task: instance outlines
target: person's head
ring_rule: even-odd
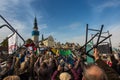
[[[62,72],[59,77],[60,79],[61,80],[71,80],[71,75],[70,74],[66,72]]]
[[[40,65],[41,68],[47,68],[48,67],[46,63],[47,62],[42,62]]]
[[[82,80],[108,80],[106,74],[105,73],[101,68],[94,64],[89,64],[84,68],[83,72],[83,76]]]
[[[12,62],[11,61],[7,61],[6,64],[7,64],[7,68],[10,68],[12,64]]]
[[[3,79],[4,80],[20,80],[20,77],[19,77],[15,75],[11,76],[8,76]]]

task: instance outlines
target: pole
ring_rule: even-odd
[[[98,30],[92,29],[88,29],[88,30],[95,31],[100,31]]]
[[[97,32],[90,40],[83,45],[80,49],[81,49],[91,41],[99,34]]]
[[[5,18],[2,17],[1,15],[0,16],[9,25],[7,27],[13,31],[16,32],[18,36],[22,39],[25,45],[25,41],[21,35],[7,22],[7,20],[5,20]],[[9,27],[8,27],[9,26]]]
[[[87,44],[86,43],[87,43],[88,35],[88,24],[86,24],[86,34],[85,46],[85,51],[86,53],[86,48]]]
[[[92,49],[96,47],[101,43],[113,35],[110,35],[104,39],[94,46],[89,50],[86,52],[86,56],[87,55],[91,57],[93,57],[93,56],[88,54]]]
[[[1,25],[0,28],[1,28],[5,26],[7,27],[14,33],[13,29],[8,26],[9,25],[4,24],[4,25]]]

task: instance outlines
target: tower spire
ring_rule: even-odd
[[[39,43],[38,44],[39,40],[39,33],[38,28],[37,19],[35,15],[34,21],[34,25],[32,33],[32,39],[34,42],[37,47]]]
[[[35,15],[34,23],[34,27],[32,28],[37,29],[38,29],[37,20],[36,16]]]

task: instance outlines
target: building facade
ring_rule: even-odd
[[[47,37],[49,38],[42,39],[39,43],[40,47],[41,45],[41,44],[47,47],[54,47],[55,45],[54,38],[51,36]]]

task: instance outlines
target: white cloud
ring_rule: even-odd
[[[33,9],[31,5],[31,3],[35,0],[1,0],[0,3],[0,15],[2,15],[16,30],[17,28],[17,30],[22,37],[26,40],[26,39],[31,37],[31,35],[33,24],[35,14]],[[1,29],[0,30],[0,42],[12,32],[7,28],[3,28]],[[48,27],[47,26],[46,24],[42,24],[40,29],[44,29]],[[6,24],[0,17],[0,26],[4,24]],[[40,16],[37,18],[41,19],[42,17],[40,14],[36,16]],[[26,20],[22,21],[24,20],[20,18],[22,17]]]
[[[73,23],[67,26],[71,29],[78,29],[76,28],[80,27],[81,24],[78,22],[74,22],[76,23]]]
[[[55,33],[56,32],[49,32],[51,33],[47,33],[43,34],[45,35],[45,37],[51,36],[50,35],[54,37]]]
[[[65,41],[73,43],[79,43],[81,46],[85,44],[85,35],[81,35],[83,36],[75,36],[71,38],[67,37],[65,40]]]
[[[61,26],[63,27],[57,27],[61,30],[68,29],[69,27],[69,30],[74,30],[80,27],[81,25],[81,23],[79,22],[73,22],[67,25]]]
[[[6,27],[5,27],[1,29],[0,30],[0,42],[4,39],[10,34],[13,32]]]
[[[94,10],[94,11],[101,12],[106,9],[109,8],[115,8],[120,6],[120,0],[105,0],[107,1],[102,1],[104,2],[97,4],[99,3],[95,4],[93,0],[93,3],[90,4]]]
[[[48,27],[47,24],[40,24],[42,25],[38,25],[40,32],[42,29],[46,29]]]
[[[118,47],[118,46],[120,42],[120,24],[116,25],[112,25],[109,29],[109,30],[112,35],[111,39],[113,47]]]
[[[27,25],[26,24],[16,20],[12,20],[12,24],[11,24],[14,28],[14,29],[18,31],[18,32],[25,40],[29,37],[31,36],[29,32],[29,35],[26,31],[30,29],[26,29]],[[0,42],[4,39],[10,34],[13,33],[8,27],[5,27],[0,29],[0,33],[1,39],[0,37]],[[23,40],[22,42],[19,36],[19,40],[17,40],[21,42],[18,43],[23,42]],[[2,25],[4,24],[0,24],[0,26]],[[11,22],[10,20],[9,23]],[[5,24],[6,24],[6,23],[5,22]]]
[[[120,24],[116,24],[105,28],[103,31],[103,32],[108,30],[110,32],[110,34],[112,34],[112,36],[111,36],[111,42],[112,42],[112,45],[113,47],[117,47],[117,49],[120,42]],[[85,35],[81,35],[81,36],[74,36],[69,38],[69,37],[66,37],[66,38],[62,39],[63,41],[74,42],[74,43],[79,43],[80,45],[83,45],[85,43]],[[108,36],[107,34],[104,34],[103,36]],[[97,41],[94,39],[95,42]],[[106,41],[109,41],[108,39]],[[91,39],[89,38],[88,40]],[[103,39],[103,38],[101,40]],[[89,36],[90,37],[90,36]]]

